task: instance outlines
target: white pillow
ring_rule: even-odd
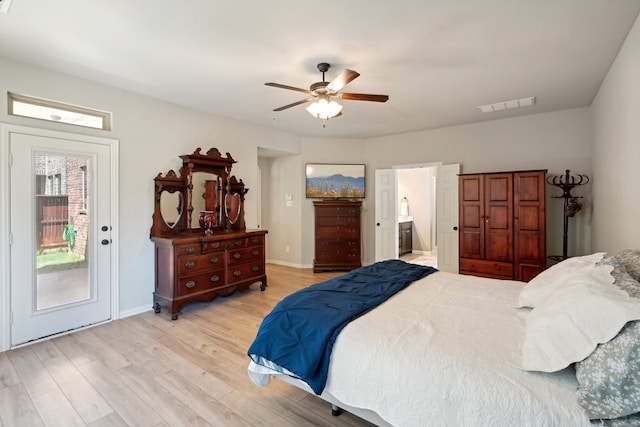
[[[600,261],[606,253],[602,252],[598,252],[590,255],[569,258],[544,270],[530,281],[528,283],[519,294],[519,307],[535,307],[547,300],[551,293],[568,283],[570,278],[574,278]]]
[[[527,316],[525,337],[522,347],[522,369],[533,371],[554,372],[562,369],[589,356],[600,343],[607,342],[616,336],[628,321],[640,319],[640,299],[633,298],[627,293],[613,284],[614,279],[611,275],[612,266],[603,264],[589,269],[588,274],[584,271],[579,275],[567,278],[563,285],[550,293],[546,301],[529,312]]]

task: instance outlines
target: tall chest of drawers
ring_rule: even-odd
[[[237,290],[244,291],[253,283],[259,283],[262,291],[267,285],[265,266],[265,238],[266,230],[259,231],[233,231],[207,236],[200,235],[165,238],[151,237],[155,245],[155,275],[154,308],[156,312],[160,312],[162,308],[166,308],[172,319],[176,320],[180,312],[180,307],[187,303],[211,300],[217,296],[226,296]]]
[[[361,267],[361,201],[354,201],[332,200],[328,201],[314,201],[315,223],[315,255],[313,267],[314,272],[337,270],[342,270],[346,271]]]

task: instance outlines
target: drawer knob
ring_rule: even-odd
[[[185,288],[191,289],[195,287],[196,286],[196,282],[192,280],[186,282],[185,286],[187,287]]]
[[[189,261],[185,263],[186,268],[191,268],[195,267],[196,263],[193,261]]]
[[[233,273],[234,276],[236,277],[240,277],[242,273],[240,270],[235,270]]]
[[[256,256],[261,252],[257,249],[255,249],[251,252],[252,254],[252,255]]]
[[[237,252],[233,254],[232,257],[237,260],[238,259],[242,258],[241,257],[241,254],[238,252]]]
[[[195,252],[196,251],[195,247],[191,246],[186,248],[186,253],[189,253],[190,254]]]
[[[244,242],[240,239],[236,239],[232,241],[235,246],[241,246],[243,243]]]
[[[211,263],[216,264],[220,261],[219,257],[215,256],[210,259],[210,261]]]
[[[221,243],[219,242],[213,242],[209,244],[212,246],[210,247],[216,248],[220,247]]]
[[[220,277],[218,275],[214,275],[210,277],[210,281],[212,282],[216,282],[220,280]]]
[[[251,270],[254,272],[256,272],[260,271],[260,267],[258,266],[252,266]]]

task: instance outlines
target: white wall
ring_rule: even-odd
[[[198,146],[205,150],[216,146],[223,154],[228,151],[237,162],[231,172],[243,181],[250,190],[246,198],[246,221],[248,229],[257,227],[257,202],[251,190],[257,188],[257,147],[298,150],[299,138],[286,134],[219,117],[83,80],[0,58],[0,91],[2,105],[6,105],[6,92],[10,91],[113,112],[113,130],[109,132],[7,115],[5,107],[0,110],[0,122],[114,138],[119,140],[120,226],[118,233],[120,300],[120,311],[126,315],[151,307],[154,284],[154,251],[149,236],[153,206],[153,178],[160,172],[165,173],[170,169],[178,169],[181,164],[180,154],[191,154]]]
[[[289,155],[271,159],[263,162],[268,164],[268,168],[265,174],[266,179],[262,186],[270,186],[270,202],[266,216],[268,223],[265,227],[268,231],[267,242],[267,261],[297,267],[303,267],[302,252],[302,243],[300,231],[302,227],[302,213],[305,202],[304,187],[304,165],[300,159],[300,155]],[[286,195],[291,195],[291,201],[286,200]]]
[[[550,174],[564,174],[565,169],[569,169],[574,173],[590,174],[591,152],[591,128],[589,107],[520,117],[384,137],[367,140],[365,155],[369,169],[390,168],[395,165],[430,163],[461,163],[461,173],[491,172],[536,169],[548,169]],[[551,198],[560,194],[555,188],[547,186],[547,242],[548,254],[562,254],[563,200]],[[589,208],[570,219],[569,250],[570,255],[590,253],[591,220]],[[371,215],[366,220],[367,231],[371,234],[374,229],[374,219]],[[575,196],[583,194],[589,199],[589,190],[588,186],[575,192]],[[373,259],[374,249],[372,244],[367,247],[368,260]]]
[[[638,172],[640,159],[640,17],[635,23],[602,85],[592,106],[594,128],[593,151],[593,221],[594,233],[593,240],[595,249],[613,253],[628,248],[640,248],[640,179]]]

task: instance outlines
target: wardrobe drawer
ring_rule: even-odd
[[[513,277],[513,264],[501,262],[486,260],[467,259],[461,258],[460,261],[460,273],[464,272],[485,274],[493,276],[499,276],[509,278]]]

